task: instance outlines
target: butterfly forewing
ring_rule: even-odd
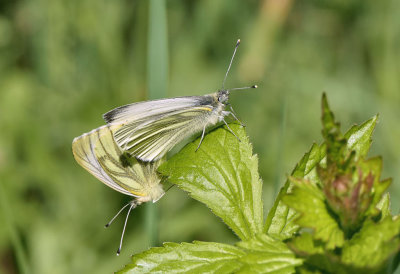
[[[211,98],[204,98],[210,96],[186,96],[184,97],[170,98],[141,102],[130,104],[116,108],[104,114],[103,117],[107,124],[116,122],[118,123],[123,122],[134,121],[138,121],[142,119],[147,120],[156,118],[159,115],[164,115],[171,112],[181,109],[189,108],[195,106],[211,104],[212,103]]]
[[[152,110],[156,109],[157,104],[160,104],[162,109],[167,109],[166,105],[164,101],[179,103],[178,99],[184,100],[186,105],[188,98],[192,98],[193,107],[179,107],[162,113],[153,111],[149,111],[147,117],[134,119],[132,118],[114,132],[114,137],[116,142],[124,151],[128,151],[131,155],[143,161],[148,162],[158,160],[175,145],[184,139],[192,135],[193,133],[201,131],[205,125],[209,122],[209,118],[212,114],[214,106],[212,105],[213,101],[213,96],[205,96],[201,97],[186,97],[171,99],[159,100],[153,101]],[[134,112],[128,108],[138,107],[143,108],[140,103],[130,105],[124,110],[125,114],[121,114],[120,117],[125,117],[129,113]],[[149,102],[142,103],[148,105]],[[118,123],[114,120],[113,124]]]

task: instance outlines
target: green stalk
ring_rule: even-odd
[[[149,99],[166,98],[168,71],[168,56],[167,33],[167,25],[166,4],[165,0],[149,0],[149,19],[148,42],[147,77],[148,75],[148,95]],[[146,208],[146,228],[149,246],[154,246],[158,244],[158,213],[156,205],[157,204],[147,203]]]

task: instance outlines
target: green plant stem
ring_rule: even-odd
[[[148,73],[147,71],[148,79],[148,95],[149,99],[166,98],[168,71],[168,56],[167,33],[167,25],[166,4],[165,0],[149,0],[149,18],[148,41],[148,56],[147,65]],[[158,244],[158,213],[156,204],[148,203],[146,206],[146,229],[148,237],[148,246],[154,246]]]

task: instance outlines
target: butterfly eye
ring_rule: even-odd
[[[218,101],[221,103],[223,103],[227,102],[229,97],[227,92],[225,91],[223,92],[221,92],[218,97]]]

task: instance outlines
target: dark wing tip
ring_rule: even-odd
[[[122,112],[128,107],[130,106],[128,105],[124,105],[126,106],[121,106],[107,112],[108,113],[103,114],[103,119],[104,119],[106,123],[111,123],[115,121],[117,119],[116,116]]]
[[[110,123],[114,122],[114,121],[119,119],[118,116],[120,114],[128,110],[131,106],[135,104],[135,103],[132,104],[124,105],[111,110],[104,114],[103,115],[103,119],[104,119],[106,123]]]
[[[116,109],[112,110],[104,114],[103,115],[103,119],[104,119],[106,123],[110,123],[113,122],[115,114],[115,110],[117,110]]]

